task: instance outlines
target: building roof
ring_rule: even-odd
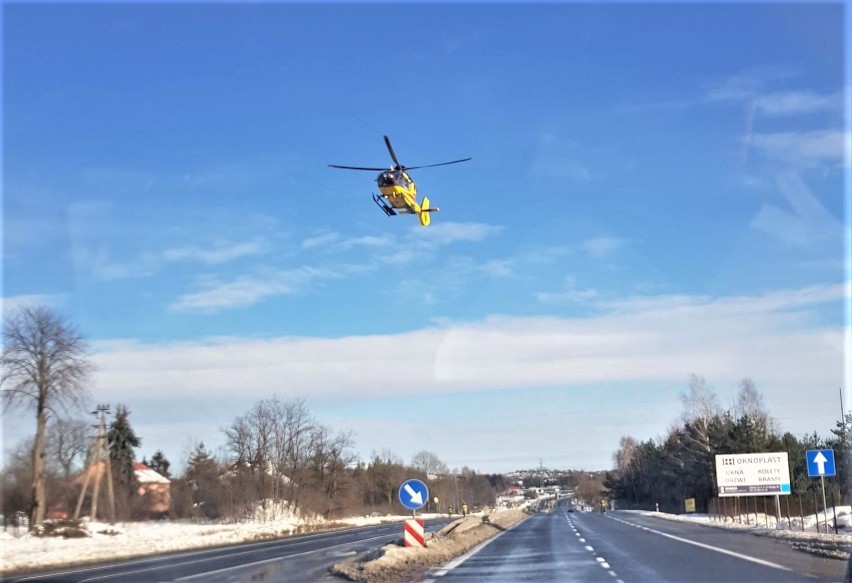
[[[158,483],[165,484],[169,484],[171,481],[144,464],[137,462],[133,462],[134,472],[138,482],[141,484]]]

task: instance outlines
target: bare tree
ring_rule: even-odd
[[[46,443],[47,456],[51,466],[61,471],[61,478],[66,481],[70,479],[73,473],[79,469],[85,464],[87,452],[91,446],[93,431],[90,423],[79,419],[56,419],[49,427]]]
[[[412,457],[411,466],[415,469],[421,471],[430,478],[436,476],[449,473],[447,465],[435,454],[425,450],[421,450]]]
[[[284,494],[289,507],[294,510],[298,507],[304,479],[307,478],[309,461],[311,454],[311,438],[314,422],[304,400],[284,401],[276,397],[258,401],[248,413],[235,419],[231,425],[224,429],[227,436],[227,446],[235,459],[235,468],[238,473],[249,473],[255,492],[247,498],[262,500],[264,504],[270,498],[278,502]],[[286,492],[281,491],[286,486]]]
[[[333,434],[329,427],[317,423],[311,428],[310,443],[310,471],[313,490],[317,499],[314,504],[328,519],[336,508],[340,507],[339,497],[349,486],[348,471],[356,459],[352,449],[354,442],[351,432],[347,431]]]
[[[754,381],[747,377],[741,380],[736,396],[733,410],[736,417],[746,416],[755,418],[761,420],[769,427],[771,422],[768,411],[765,406],[762,393],[757,389]]]
[[[718,399],[714,391],[708,386],[704,377],[699,375],[691,374],[688,383],[688,392],[681,394],[681,400],[684,406],[683,420],[687,422],[692,422],[696,421],[705,422],[720,413],[720,407],[718,403]]]
[[[31,528],[42,522],[46,512],[45,463],[46,428],[50,413],[57,417],[56,407],[68,408],[82,406],[87,396],[86,385],[94,368],[88,359],[87,346],[81,334],[61,316],[47,306],[26,306],[13,312],[4,321],[2,357],[0,355],[0,387],[4,409],[18,408],[35,411],[36,433],[32,452],[33,470]]]

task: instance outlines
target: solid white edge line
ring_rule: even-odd
[[[647,531],[667,538],[695,546],[751,562],[765,566],[793,573],[793,569],[774,563],[746,555],[698,542],[683,538],[650,528],[646,528]],[[629,524],[628,522],[618,519],[615,520]]]
[[[450,571],[456,568],[483,549],[489,544],[504,534],[510,531],[523,523],[533,515],[531,515],[499,533],[493,537],[484,541],[470,550],[466,553],[450,561],[438,569],[430,570],[427,574],[433,577],[441,577]]]
[[[321,549],[309,550],[285,556],[277,557],[270,559],[237,565],[230,567],[191,575],[177,579],[174,581],[187,580],[213,573],[223,572],[235,569],[277,561],[284,561],[292,557],[300,556],[313,553]],[[110,579],[127,575],[133,575],[158,570],[163,568],[163,566],[157,566],[148,568],[103,575],[80,580],[80,583]],[[339,543],[328,547],[323,547],[323,549],[327,549],[370,540],[386,538],[389,535],[377,535],[377,536],[350,542]],[[208,558],[166,565],[166,567],[177,567],[206,562]],[[235,557],[256,552],[255,550],[238,553],[229,554],[228,557]]]
[[[166,560],[171,556],[179,555],[187,558],[193,556],[220,552],[224,549],[234,548],[239,546],[241,550],[253,547],[271,546],[279,543],[292,541],[296,543],[309,539],[317,538],[326,535],[369,528],[376,526],[394,525],[398,523],[385,523],[383,524],[321,532],[295,536],[289,536],[257,542],[245,541],[182,549],[174,549],[151,554],[128,557],[124,560],[120,557],[110,557],[98,560],[99,562],[88,565],[79,565],[75,568],[69,566],[68,570],[53,572],[48,569],[43,575],[33,575],[19,579],[13,579],[18,583],[29,581],[37,581],[52,578],[125,565],[141,564]],[[103,564],[113,562],[118,561],[117,565]],[[12,573],[6,577],[14,577]]]

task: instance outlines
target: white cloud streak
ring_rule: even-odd
[[[813,167],[825,163],[844,164],[844,145],[850,138],[850,133],[838,130],[819,130],[808,132],[793,132],[757,133],[749,136],[750,145],[769,158],[782,161],[797,167]]]
[[[163,252],[163,258],[168,261],[198,261],[210,265],[222,264],[242,257],[254,255],[263,252],[264,246],[259,241],[238,243],[224,241],[218,243],[211,249],[204,249],[193,246],[186,246],[167,250]]]
[[[582,247],[591,257],[598,259],[604,259],[612,256],[616,251],[622,247],[625,241],[621,239],[613,237],[602,237],[590,238],[582,243]]]
[[[801,246],[811,245],[822,242],[839,243],[844,234],[844,227],[838,219],[832,216],[807,185],[797,172],[786,172],[778,176],[776,183],[779,191],[787,201],[788,208],[784,209],[772,204],[764,204],[751,223],[753,227],[789,244]]]
[[[761,113],[772,116],[785,116],[807,114],[822,112],[842,112],[842,93],[822,94],[811,91],[783,91],[758,96],[754,100],[755,108]]]
[[[843,338],[840,326],[818,326],[811,312],[829,302],[839,303],[849,292],[849,285],[821,285],[795,290],[784,290],[761,295],[713,299],[689,296],[641,297],[601,305],[602,315],[574,319],[493,317],[479,322],[424,329],[399,334],[334,338],[276,338],[268,339],[222,338],[189,343],[154,345],[125,342],[102,344],[97,356],[99,386],[107,393],[99,398],[121,399],[125,394],[144,395],[151,399],[166,399],[174,395],[215,397],[239,393],[248,400],[276,393],[286,396],[326,396],[343,395],[364,397],[549,386],[566,386],[613,381],[678,381],[694,370],[711,378],[736,380],[748,374],[760,382],[802,387],[835,386],[843,380]]]
[[[181,295],[177,300],[169,306],[169,310],[208,313],[212,313],[222,310],[250,306],[270,296],[296,293],[315,280],[337,277],[338,275],[328,270],[305,267],[295,269],[279,271],[264,277],[241,277],[231,282],[224,282],[214,279],[203,282],[201,291]]]

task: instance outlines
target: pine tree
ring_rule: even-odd
[[[171,464],[164,454],[161,450],[157,450],[152,457],[149,463],[145,464],[146,465],[166,478],[171,478],[169,468]]]
[[[187,463],[185,478],[190,490],[195,515],[216,518],[220,517],[225,510],[227,495],[224,485],[220,477],[220,469],[218,463],[211,453],[207,450],[202,442],[191,453]]]
[[[850,456],[852,456],[852,413],[845,413],[843,419],[836,422],[836,428],[830,430],[834,437],[828,440],[826,445],[834,450],[835,467],[838,485],[841,493],[846,500],[852,493],[852,479],[849,469]]]
[[[126,406],[119,404],[116,410],[116,415],[110,426],[108,433],[108,439],[110,451],[110,461],[112,468],[116,500],[117,512],[123,519],[129,519],[131,512],[131,504],[136,488],[136,483],[133,463],[135,459],[134,448],[141,446],[141,439],[136,435],[129,422],[129,411]]]

